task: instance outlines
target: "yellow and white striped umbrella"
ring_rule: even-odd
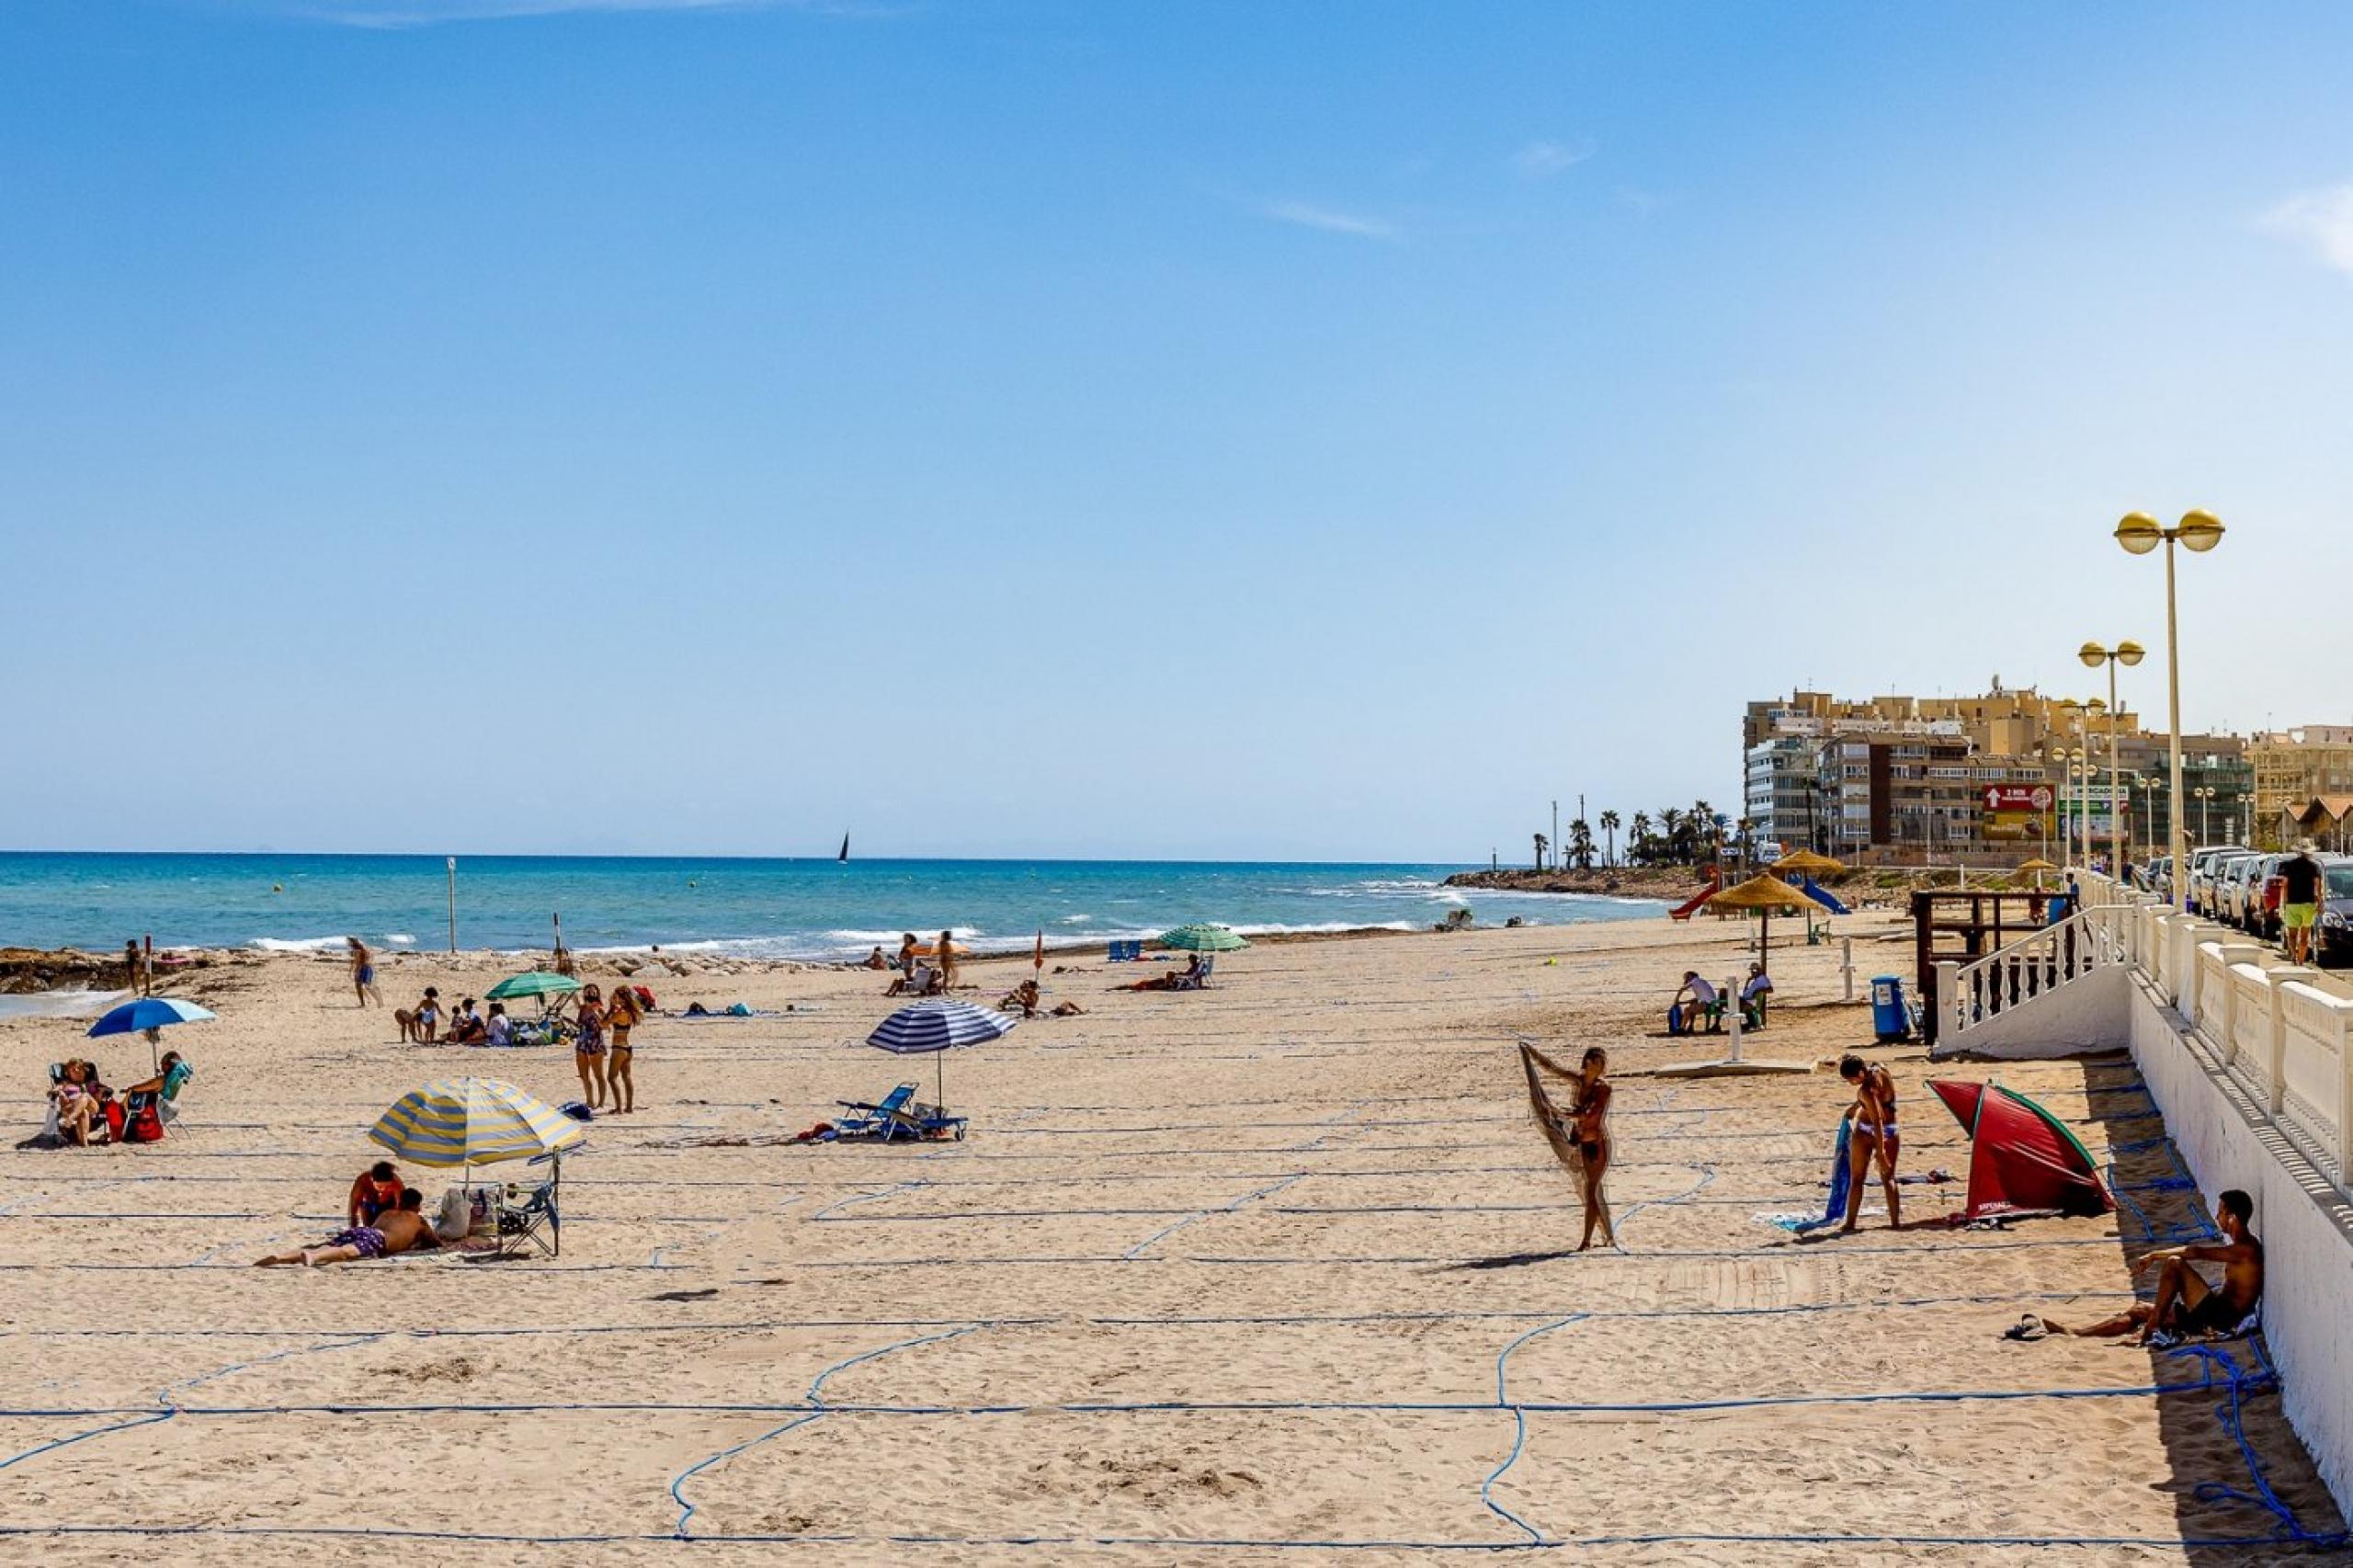
[[[399,1157],[427,1166],[477,1165],[540,1156],[573,1147],[585,1140],[585,1129],[506,1081],[465,1077],[433,1081],[402,1097],[369,1131],[369,1137]]]

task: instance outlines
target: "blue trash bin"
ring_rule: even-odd
[[[1910,1034],[1909,1018],[1901,978],[1892,975],[1873,977],[1870,983],[1875,1037],[1881,1044],[1905,1040]]]

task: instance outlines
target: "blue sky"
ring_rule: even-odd
[[[1620,808],[1736,799],[1739,704],[1804,682],[1848,692],[2086,687],[2077,642],[2163,635],[2160,569],[2107,539],[2120,511],[2213,507],[2233,531],[2184,570],[2184,703],[2193,726],[2353,721],[2343,588],[2353,556],[2353,101],[2341,91],[2353,14],[2338,7],[1013,3],[693,5],[557,0],[11,0],[0,17],[0,512],[11,581],[0,642],[17,702],[0,820],[7,846],[812,853],[849,824],[876,853],[1475,858],[1521,846],[1554,795]],[[2127,678],[2162,713],[2156,660]]]

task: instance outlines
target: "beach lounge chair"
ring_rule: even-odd
[[[1115,939],[1108,942],[1108,961],[1116,962],[1140,961],[1143,944],[1141,939]]]
[[[560,1256],[560,1167],[554,1155],[544,1155],[529,1162],[536,1165],[545,1160],[554,1167],[549,1179],[536,1186],[511,1184],[499,1194],[495,1208],[498,1252],[504,1257],[520,1256],[532,1247],[551,1257]]]
[[[951,1116],[936,1107],[919,1104],[914,1099],[918,1088],[913,1084],[900,1084],[879,1103],[836,1102],[846,1110],[854,1113],[836,1121],[834,1133],[835,1140],[915,1141],[963,1137],[968,1119]]]
[[[1207,988],[1215,965],[1215,954],[1207,954],[1202,957],[1199,969],[1196,974],[1181,977],[1173,988],[1178,990],[1195,990]]]

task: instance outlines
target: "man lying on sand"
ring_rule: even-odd
[[[402,1192],[398,1209],[381,1214],[375,1225],[348,1228],[335,1233],[324,1244],[256,1259],[256,1267],[300,1265],[315,1268],[336,1263],[385,1258],[411,1251],[435,1248],[440,1243],[421,1214],[422,1193],[410,1187]]]
[[[1160,977],[1135,982],[1118,988],[1131,991],[1165,991],[1198,989],[1203,968],[1203,961],[1200,955],[1197,953],[1192,956],[1185,971],[1167,971]]]
[[[2248,1230],[2253,1202],[2245,1191],[2232,1189],[2221,1193],[2216,1206],[2224,1241],[2220,1245],[2190,1245],[2149,1253],[2141,1260],[2139,1270],[2161,1262],[2154,1301],[2132,1306],[2127,1312],[2095,1324],[2071,1328],[2047,1318],[2027,1313],[2013,1335],[2022,1338],[2040,1337],[2036,1329],[2051,1334],[2114,1338],[2140,1329],[2139,1344],[2165,1347],[2189,1337],[2229,1334],[2258,1307],[2263,1284],[2264,1264],[2262,1242]],[[2189,1265],[2200,1262],[2222,1264],[2223,1272],[2221,1287],[2213,1287]]]

